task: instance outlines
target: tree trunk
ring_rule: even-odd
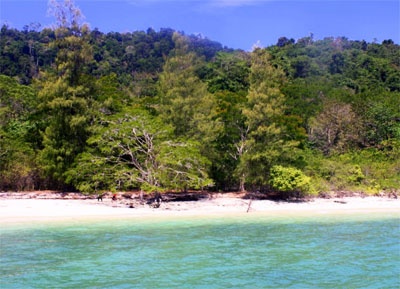
[[[244,192],[245,190],[245,176],[246,175],[242,174],[239,181],[239,188],[240,192]]]

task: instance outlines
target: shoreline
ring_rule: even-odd
[[[107,198],[102,202],[92,198],[79,199],[22,198],[0,197],[0,225],[7,225],[40,222],[68,221],[95,220],[134,219],[149,220],[165,218],[196,217],[212,217],[266,215],[271,216],[315,216],[359,214],[392,214],[400,219],[400,199],[373,196],[369,197],[317,198],[304,201],[289,201],[251,200],[227,195],[193,201],[179,201],[161,202],[160,208],[155,208],[150,205],[129,202],[125,200],[118,202]],[[134,204],[132,208],[128,208],[128,204]]]

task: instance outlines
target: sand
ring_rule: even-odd
[[[181,202],[163,202],[159,208],[153,208],[148,205],[137,205],[133,208],[129,208],[126,204],[106,199],[101,203],[94,199],[78,200],[48,199],[12,199],[8,198],[0,199],[0,224],[29,223],[33,222],[54,221],[82,220],[93,219],[91,220],[118,218],[157,218],[193,216],[212,216],[262,214],[285,215],[312,215],[370,213],[393,213],[400,218],[400,199],[394,199],[386,197],[355,197],[324,199],[318,198],[303,202],[278,202],[266,200],[248,200],[231,197],[218,197],[218,198]]]

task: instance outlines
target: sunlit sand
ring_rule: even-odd
[[[248,200],[230,197],[216,197],[218,198],[181,202],[162,202],[159,208],[154,208],[149,205],[136,205],[129,209],[129,202],[115,202],[110,199],[106,199],[101,202],[92,199],[82,200],[40,199],[12,199],[8,198],[0,199],[0,224],[25,223],[40,221],[75,220],[90,219],[133,218],[146,218],[191,216],[238,215],[256,214],[293,215],[368,213],[392,212],[400,217],[400,199],[392,199],[385,197],[370,197],[360,198],[356,197],[323,199],[318,198],[303,202],[278,202],[266,200]]]

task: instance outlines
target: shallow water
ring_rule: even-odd
[[[372,215],[358,214],[359,215],[294,216],[289,217],[269,216],[186,218],[146,220],[124,220],[105,222],[90,221],[70,223],[42,223],[7,226],[0,230],[0,273],[1,279],[0,288],[175,288],[400,288],[400,230],[399,215],[387,214]]]

